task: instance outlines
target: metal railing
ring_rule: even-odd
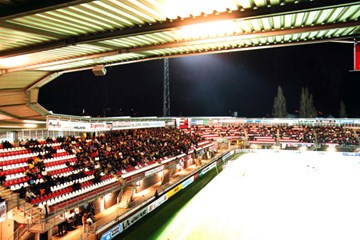
[[[28,223],[27,225],[24,226],[26,227],[19,226],[14,232],[8,239],[9,240],[19,240],[21,236],[22,236],[27,232],[28,232],[29,227]]]
[[[96,234],[96,222],[90,225],[86,225],[82,232],[80,236],[80,240],[88,240],[92,234]]]
[[[118,185],[103,190],[99,189],[96,189],[96,194],[92,193],[85,196],[80,195],[62,203],[61,206],[55,206],[49,216],[45,217],[40,211],[35,212],[36,206],[32,205],[28,209],[26,205],[30,205],[24,201],[22,204],[18,203],[18,208],[23,209],[23,215],[24,219],[27,219],[27,229],[30,233],[35,225],[38,225],[40,232],[45,232],[57,225],[56,218],[60,215],[78,206],[82,205],[86,203],[94,200],[111,192],[113,192],[121,189],[124,186]],[[18,239],[21,235],[25,233],[19,234],[21,232],[14,232],[14,239]]]
[[[154,192],[150,192],[145,194],[130,202],[127,209],[121,209],[117,208],[117,211],[111,213],[102,219],[97,221],[95,226],[94,224],[96,234],[104,230],[109,228],[123,219],[130,215],[134,212],[143,207],[154,199]],[[178,184],[184,179],[188,177],[195,172],[199,171],[205,167],[210,163],[215,162],[231,150],[228,149],[219,154],[211,159],[207,160],[202,160],[200,165],[195,168],[191,171],[185,174],[181,174],[172,177],[170,181],[163,185],[159,186],[158,191],[159,195],[165,192],[174,187]],[[83,237],[82,240],[86,240]]]
[[[26,209],[26,202],[23,203],[24,214],[24,218],[29,217],[27,227],[22,231],[18,228],[13,235],[13,239],[18,239],[27,231],[31,232],[31,227],[39,223],[40,232],[45,232],[56,226],[60,222],[56,222],[56,218],[60,215],[76,207],[95,200],[96,199],[109,193],[119,190],[123,192],[125,187],[130,183],[125,183],[125,185],[120,185],[120,182],[119,185],[113,186],[103,190],[97,189],[85,195],[80,195],[62,203],[61,206],[54,206],[50,215],[45,218],[40,212],[34,213],[34,205],[30,208]],[[96,222],[92,225],[85,228],[80,238],[83,240],[89,239],[89,236],[109,227],[109,224],[113,224],[122,218],[126,218],[130,214],[154,199],[154,193],[150,192],[132,201],[130,197],[127,209],[121,208],[117,208],[117,211],[111,213],[102,219]],[[206,161],[202,160],[200,165],[189,172],[172,177],[169,182],[166,183],[158,187],[158,193],[161,194],[172,188],[185,178],[193,173],[202,169],[206,164],[217,160],[222,157],[224,153],[220,153],[215,157]]]

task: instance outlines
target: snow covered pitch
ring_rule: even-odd
[[[159,239],[180,240],[184,239],[193,240],[234,240],[238,239],[247,240],[360,240],[360,157],[346,157],[339,153],[293,152],[284,151],[277,153],[270,151],[261,151],[257,153],[248,153],[229,163],[224,170],[189,202],[181,210],[162,233]]]

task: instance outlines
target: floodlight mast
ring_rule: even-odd
[[[163,92],[163,116],[165,117],[170,116],[170,93],[169,70],[169,60],[170,59],[166,58],[164,60],[164,78],[163,85],[164,83]]]

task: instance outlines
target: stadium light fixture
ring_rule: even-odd
[[[98,66],[94,66],[92,69],[93,74],[96,76],[105,76],[107,71],[104,65],[96,65]]]
[[[36,128],[37,126],[37,124],[29,123],[25,123],[23,126],[26,128]]]
[[[327,146],[329,147],[325,150],[328,152],[336,152],[336,148],[333,146]]]
[[[45,121],[31,120],[23,120],[24,123],[37,124],[37,123],[40,124],[44,124],[47,122]]]
[[[25,65],[30,62],[30,60],[28,56],[24,55],[21,55],[17,56],[5,58],[0,59],[0,68],[11,68],[20,66]]]
[[[306,151],[307,151],[307,147],[305,146],[301,146],[300,148],[299,146],[299,151],[303,152]]]
[[[250,147],[252,149],[257,149],[258,147],[258,145],[256,144],[251,144]]]
[[[271,147],[273,150],[279,151],[280,150],[280,146],[274,145]]]
[[[111,193],[107,194],[106,194],[104,198],[106,202],[107,201],[111,199]]]

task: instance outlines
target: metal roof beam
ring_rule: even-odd
[[[16,116],[5,111],[1,110],[1,106],[0,109],[0,114],[5,115],[12,118],[16,119],[20,119],[19,116]]]
[[[2,22],[1,21],[0,26],[5,28],[23,32],[40,35],[56,38],[58,39],[65,38],[66,36],[52,32],[46,31],[45,30],[32,28],[17,24],[13,23],[6,22]]]
[[[242,39],[260,38],[267,37],[272,37],[282,35],[289,35],[293,34],[310,32],[342,28],[349,27],[360,26],[360,20],[352,22],[339,23],[328,25],[318,25],[306,27],[302,27],[289,29],[269,31],[255,33],[234,35],[235,36],[225,37],[226,41],[231,41],[231,38]],[[167,48],[187,46],[191,46],[205,44],[212,41],[214,42],[218,42],[218,38],[213,38],[215,39],[211,39],[187,41],[172,43],[165,44],[152,46],[148,46],[121,50],[123,52],[129,53],[145,51],[153,50],[157,50]],[[328,41],[331,39],[327,37]]]
[[[255,38],[269,37],[281,35],[289,35],[299,33],[311,32],[324,30],[337,29],[349,27],[360,26],[360,20],[357,21],[349,22],[342,22],[333,24],[325,25],[317,25],[306,27],[302,27],[279,30],[273,30],[262,32],[253,33],[245,34],[240,34],[227,37],[216,38],[210,39],[204,39],[178,42],[161,44],[156,45],[152,45],[141,47],[118,49],[100,54],[88,55],[84,57],[79,57],[71,58],[64,60],[55,61],[46,63],[40,63],[32,65],[24,66],[18,68],[10,69],[9,68],[9,72],[24,70],[33,69],[44,67],[53,66],[65,63],[69,63],[84,60],[92,59],[124,53],[135,53],[145,51],[154,50],[158,50],[166,48],[171,48],[178,47],[199,45],[204,44],[211,42],[217,42],[221,40],[219,39],[224,39],[224,41],[231,41],[231,38],[236,38],[236,40]],[[325,40],[330,41],[330,38]],[[85,67],[83,69],[90,67],[91,66]]]
[[[268,7],[258,8],[255,10],[243,10],[219,13],[215,13],[206,16],[192,17],[184,19],[169,20],[165,22],[161,22],[130,28],[114,30],[98,34],[85,35],[76,37],[71,37],[66,39],[30,46],[10,50],[0,51],[0,57],[9,57],[24,54],[47,50],[79,44],[96,42],[114,38],[127,37],[141,34],[145,34],[157,32],[166,31],[188,25],[203,23],[211,21],[232,20],[247,20],[266,17],[297,13],[301,12],[334,8],[344,6],[359,5],[360,1],[344,0],[320,0],[318,1],[304,1],[296,3],[289,3],[282,5]]]
[[[11,107],[20,106],[24,106],[27,104],[23,103],[19,103],[21,104],[14,104],[0,105],[0,108],[5,107]]]

